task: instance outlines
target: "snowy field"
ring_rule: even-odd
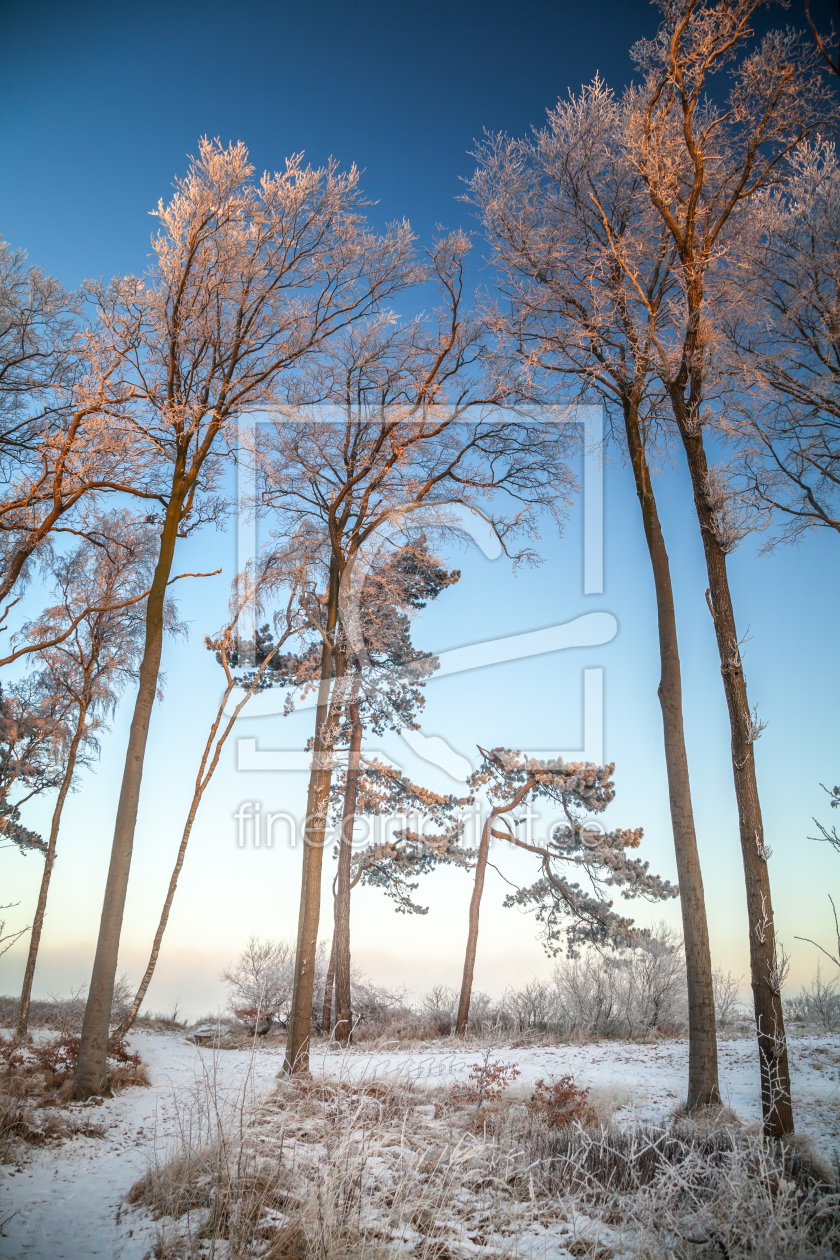
[[[4,1259],[79,1260],[90,1256],[141,1260],[155,1241],[155,1227],[146,1210],[125,1206],[127,1190],[149,1167],[153,1154],[173,1150],[186,1114],[184,1099],[212,1095],[219,1106],[252,1101],[271,1090],[283,1060],[283,1042],[261,1043],[255,1051],[198,1049],[179,1035],[139,1031],[130,1040],[149,1068],[150,1087],[131,1088],[97,1106],[85,1105],[105,1131],[101,1137],[78,1136],[59,1145],[32,1151],[19,1165],[0,1168],[0,1254]],[[572,1074],[580,1085],[592,1087],[592,1100],[600,1117],[621,1124],[630,1120],[659,1121],[666,1119],[684,1096],[687,1062],[687,1042],[673,1041],[645,1045],[611,1042],[588,1045],[493,1049],[493,1057],[520,1068],[521,1075],[513,1089],[527,1097],[537,1079]],[[797,1128],[827,1157],[840,1146],[840,1038],[789,1038]],[[345,1055],[334,1049],[312,1053],[313,1076],[411,1078],[417,1087],[447,1085],[461,1079],[483,1058],[481,1049],[453,1051],[450,1043],[420,1052],[357,1049]],[[721,1086],[725,1103],[747,1124],[760,1122],[759,1083],[754,1042],[747,1038],[719,1042]]]

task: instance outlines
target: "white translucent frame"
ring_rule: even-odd
[[[511,661],[568,649],[593,648],[609,643],[618,631],[615,615],[598,609],[550,627],[487,640],[437,654],[440,662],[434,679]],[[595,404],[570,408],[565,419],[581,425],[583,440],[583,595],[604,594],[604,519],[603,408]],[[593,664],[582,668],[582,747],[570,750],[530,750],[528,755],[542,758],[561,756],[565,761],[588,761],[604,765],[604,667]],[[237,572],[242,572],[257,553],[257,524],[252,512],[245,511],[245,505],[253,501],[256,485],[254,462],[246,456],[253,446],[247,439],[260,418],[248,415],[241,420],[239,450],[245,453],[238,464]],[[311,753],[279,748],[258,748],[256,738],[244,737],[237,740],[237,769],[245,771],[302,771],[310,769]],[[401,731],[402,738],[415,754],[445,771],[458,782],[464,782],[475,766],[440,737],[417,731]],[[503,550],[492,528],[480,514],[464,510],[461,527],[489,560],[498,560]],[[253,697],[242,716],[250,717],[282,714],[287,693],[285,687],[262,691]],[[296,698],[295,709],[315,707],[316,695]]]

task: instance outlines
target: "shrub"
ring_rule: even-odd
[[[437,985],[427,992],[421,1000],[421,1012],[438,1036],[448,1036],[454,1031],[459,997],[457,990],[449,986]]]
[[[530,1116],[553,1128],[563,1128],[578,1124],[588,1127],[597,1126],[597,1118],[588,1101],[589,1089],[582,1089],[576,1085],[571,1075],[565,1075],[553,1082],[547,1083],[542,1079],[538,1080],[528,1105],[528,1109]]]
[[[541,1254],[732,1260],[823,1260],[840,1253],[840,1202],[833,1187],[813,1175],[798,1151],[733,1128],[719,1129],[682,1120],[668,1125],[588,1128],[550,1125],[515,1107],[492,1116],[476,1111],[438,1123],[445,1095],[430,1081],[424,1090],[397,1079],[365,1084],[343,1074],[341,1078],[280,1079],[275,1096],[248,1104],[246,1090],[219,1098],[213,1078],[206,1081],[206,1097],[197,1092],[179,1099],[178,1143],[131,1191],[128,1201],[145,1206],[160,1220],[157,1256],[275,1257],[281,1260],[380,1260],[398,1255],[441,1260],[474,1254],[516,1256]],[[487,1058],[473,1066],[472,1089],[490,1084],[504,1065]]]
[[[0,1060],[6,1073],[16,1073],[23,1076],[31,1076],[38,1073],[43,1074],[48,1087],[60,1088],[74,1075],[80,1043],[80,1034],[63,1032],[55,1039],[17,1046],[14,1041],[0,1041]],[[113,1036],[109,1039],[107,1052],[109,1085],[114,1089],[127,1084],[146,1083],[139,1054],[131,1052],[124,1038]]]
[[[785,1001],[786,1016],[791,1020],[806,1024],[825,1033],[832,1034],[840,1031],[840,989],[837,978],[827,982],[823,980],[820,966],[810,986],[804,988],[797,997]]]
[[[230,1009],[257,1009],[261,1012],[279,1014],[291,999],[294,968],[294,949],[290,942],[265,940],[253,935],[236,963],[223,970],[222,977],[230,987]]]
[[[712,974],[716,1023],[718,1028],[723,1029],[729,1028],[744,1012],[740,999],[739,993],[743,977],[734,977],[731,971],[724,972],[722,968],[718,966]]]
[[[489,1059],[489,1051],[484,1054],[482,1062],[476,1064],[470,1069],[466,1081],[452,1086],[450,1093],[452,1101],[464,1103],[475,1103],[477,1111],[486,1103],[491,1104],[500,1102],[506,1088],[522,1074],[516,1066],[507,1064],[500,1060]]]

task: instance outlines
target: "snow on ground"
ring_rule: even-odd
[[[0,1168],[0,1222],[11,1215],[0,1237],[0,1256],[5,1260],[85,1260],[89,1257],[142,1260],[154,1238],[154,1226],[144,1211],[127,1207],[123,1200],[134,1181],[145,1171],[154,1148],[166,1150],[189,1114],[188,1096],[212,1091],[221,1106],[267,1091],[282,1065],[284,1045],[274,1039],[260,1044],[255,1052],[198,1048],[177,1035],[139,1031],[130,1040],[149,1068],[150,1087],[129,1089],[87,1111],[106,1130],[102,1138],[80,1136],[56,1146],[33,1151],[20,1165]],[[492,1056],[521,1069],[516,1091],[529,1094],[536,1079],[571,1074],[583,1086],[590,1086],[601,1114],[614,1110],[614,1120],[661,1121],[669,1115],[684,1096],[687,1067],[687,1042],[669,1041],[647,1045],[613,1042],[582,1046],[533,1046],[493,1050]],[[840,1037],[788,1038],[798,1132],[810,1136],[825,1155],[840,1147]],[[360,1047],[348,1053],[319,1049],[312,1054],[312,1074],[367,1076],[409,1075],[420,1085],[460,1079],[483,1057],[483,1049],[452,1050],[448,1045],[420,1052]],[[746,1123],[760,1121],[759,1083],[755,1044],[747,1038],[719,1042],[721,1087],[725,1103]]]

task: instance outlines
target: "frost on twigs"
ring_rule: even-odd
[[[566,821],[555,828],[546,844],[533,843],[515,833],[519,824],[511,813],[501,815],[491,834],[539,857],[541,876],[531,885],[508,895],[504,904],[533,910],[542,930],[545,948],[554,955],[561,950],[561,933],[571,954],[584,944],[630,946],[644,936],[629,919],[614,912],[606,889],[617,886],[625,898],[642,897],[653,902],[678,896],[677,887],[649,871],[647,862],[628,856],[627,850],[639,848],[643,833],[641,828],[605,831],[586,815],[603,813],[614,798],[613,764],[599,767],[591,763],[533,759],[505,749],[481,750],[482,765],[470,781],[474,789],[483,788],[495,808],[541,799],[561,806]],[[573,878],[578,873],[588,881],[588,889]]]
[[[762,522],[752,507],[734,488],[724,470],[713,465],[707,471],[704,484],[705,504],[711,518],[711,527],[716,540],[724,554],[728,555],[735,551],[742,540],[754,529],[759,528]]]
[[[353,852],[351,860],[351,889],[358,883],[379,889],[394,902],[397,913],[428,914],[428,908],[415,903],[412,895],[418,887],[417,877],[428,874],[441,865],[450,865],[469,870],[475,858],[475,851],[462,847],[463,819],[454,815],[472,802],[472,797],[459,798],[451,794],[440,794],[412,782],[397,769],[373,757],[361,756],[356,812],[361,816],[375,815],[399,819],[403,825],[381,839]],[[336,822],[341,816],[346,776],[342,769],[335,777],[331,792],[332,809]],[[423,826],[427,821],[440,829],[434,834],[425,834]]]

